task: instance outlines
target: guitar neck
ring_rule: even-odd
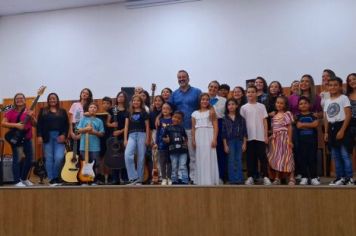
[[[89,135],[87,132],[85,135],[85,163],[88,163],[89,161]]]
[[[153,83],[151,86],[151,103],[149,104],[153,105],[154,101],[155,92],[156,86],[157,85]]]
[[[40,97],[40,95],[37,95],[37,96],[34,100],[29,110],[32,111],[33,111],[36,105],[37,104]],[[25,120],[24,118],[23,124],[25,124],[29,121],[30,117],[31,116],[26,115]]]

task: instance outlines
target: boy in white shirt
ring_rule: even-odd
[[[335,162],[336,174],[336,179],[329,184],[332,185],[349,185],[353,184],[353,178],[352,161],[349,152],[347,148],[348,141],[346,133],[347,133],[347,129],[351,119],[351,106],[348,97],[341,93],[342,83],[342,78],[336,77],[329,80],[329,85],[330,98],[325,101],[324,110],[324,117],[327,117],[324,121],[325,129],[327,131],[324,136],[325,141],[329,142],[331,149],[331,153],[333,158]]]
[[[267,119],[268,115],[265,106],[262,104],[257,102],[257,88],[254,86],[249,86],[246,93],[247,97],[248,103],[242,106],[240,112],[241,116],[246,120],[247,134],[248,138],[247,145],[247,161],[248,177],[244,184],[249,185],[254,184],[254,177],[256,178],[258,175],[258,160],[260,160],[261,172],[260,174],[263,178],[264,185],[269,185],[272,183],[268,177],[268,164],[266,154],[266,145],[268,142],[267,123]]]

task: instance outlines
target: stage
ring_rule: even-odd
[[[53,236],[82,235],[126,235],[130,236],[135,235],[212,235],[216,236],[225,235],[262,235],[266,236],[289,235],[310,235],[314,236],[325,235],[356,235],[356,186],[342,186],[336,187],[322,186],[318,187],[312,186],[233,186],[227,185],[214,187],[194,186],[64,186],[55,187],[40,186],[20,188],[5,185],[0,188],[0,236],[49,235]]]

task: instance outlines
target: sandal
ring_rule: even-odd
[[[289,181],[288,185],[291,185],[292,186],[296,184],[296,180],[293,178],[292,177]]]
[[[280,185],[281,183],[280,179],[278,178],[276,178],[273,182],[272,184],[275,185]]]

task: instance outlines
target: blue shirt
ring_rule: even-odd
[[[200,89],[196,88],[190,86],[187,91],[183,92],[180,88],[174,91],[171,96],[169,102],[173,105],[175,110],[183,111],[184,115],[183,126],[185,129],[191,129],[192,127],[191,119],[191,115],[193,111],[198,110],[199,102],[199,97],[201,93],[202,93]]]
[[[83,128],[85,128],[90,122],[94,130],[99,132],[104,133],[104,126],[102,120],[96,117],[88,117],[84,116],[80,121],[78,125],[78,129]],[[95,135],[89,134],[89,151],[92,152],[100,152],[100,139],[99,137]],[[84,132],[81,136],[80,145],[80,151],[85,151],[85,138],[86,134]]]
[[[158,150],[168,150],[168,144],[166,144],[163,140],[163,134],[166,128],[167,127],[172,124],[172,118],[163,118],[163,116],[160,120],[160,124],[157,130],[156,135],[156,143],[158,146]]]
[[[240,115],[236,116],[234,120],[232,120],[228,115],[223,118],[222,125],[222,138],[227,140],[228,141],[234,139],[242,140],[247,137],[247,131],[245,119]]]

